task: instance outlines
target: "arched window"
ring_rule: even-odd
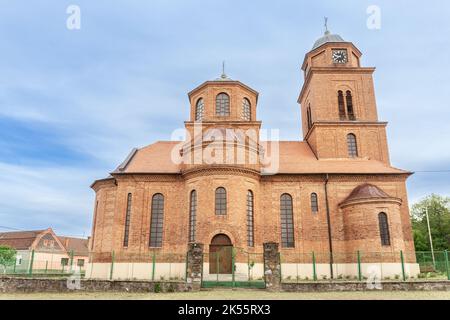
[[[202,98],[201,98],[197,101],[196,105],[195,114],[195,121],[199,121],[203,119],[204,113],[204,102]]]
[[[344,96],[342,91],[338,91],[338,100],[339,114],[340,120],[346,120],[346,114],[345,109]]]
[[[161,194],[156,194],[152,197],[151,212],[150,232],[149,247],[162,247],[163,226],[164,210],[164,196]]]
[[[308,130],[311,129],[312,125],[312,121],[311,110],[310,104],[307,109],[307,118]]]
[[[247,242],[249,247],[254,247],[254,201],[253,192],[250,190],[248,190],[247,197]]]
[[[318,197],[316,193],[312,193],[311,196],[311,210],[313,213],[317,213],[318,211]]]
[[[127,200],[127,205],[125,219],[125,225],[124,236],[123,245],[124,247],[128,247],[129,237],[130,222],[131,216],[132,195],[131,193],[128,193]]]
[[[196,222],[197,202],[197,194],[195,190],[192,190],[190,196],[190,200],[189,221],[189,242],[195,242],[196,236]]]
[[[246,121],[250,121],[251,119],[251,106],[250,101],[246,98],[243,99],[242,112],[242,119]]]
[[[216,115],[219,116],[229,116],[230,114],[230,101],[229,96],[225,93],[221,93],[217,95],[216,100]]]
[[[388,221],[387,214],[383,212],[380,212],[378,216],[380,233],[381,243],[384,246],[389,246],[390,244],[390,237]]]
[[[280,205],[281,227],[281,239],[282,247],[287,248],[294,248],[294,237],[293,214],[293,206],[292,199],[291,195],[287,194],[283,194],[280,199]]]
[[[354,134],[348,134],[347,137],[348,153],[349,157],[358,157],[358,151],[356,137]]]
[[[350,91],[347,91],[346,94],[347,112],[347,113],[349,120],[354,121],[355,119],[355,117],[353,107],[352,95]]]
[[[215,194],[215,214],[218,215],[226,215],[227,207],[227,197],[225,188],[221,187],[220,187],[216,189]]]

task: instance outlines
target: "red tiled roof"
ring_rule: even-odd
[[[87,255],[89,254],[88,243],[88,239],[77,238],[71,237],[58,236],[58,238],[65,248],[67,252],[69,252],[73,251],[75,255]]]
[[[390,196],[378,187],[374,185],[365,183],[359,186],[354,189],[349,195],[342,203],[343,203],[355,200],[366,199],[380,199],[391,198],[391,196]]]
[[[409,172],[389,166],[380,161],[364,159],[317,159],[307,142],[297,141],[281,141],[278,143],[279,151],[279,161],[277,174],[322,174],[326,173],[333,174],[408,174]],[[122,169],[114,171],[113,174],[126,173],[164,173],[171,174],[180,173],[180,166],[172,161],[171,157],[172,153],[177,154],[183,143],[179,141],[160,141],[137,150],[129,160],[127,164],[122,165]],[[276,144],[271,146],[270,142],[266,149],[265,157],[270,157],[272,149],[275,150]]]
[[[36,230],[34,231],[24,231],[8,232],[0,233],[0,245],[8,246],[18,250],[26,250],[30,249],[33,243],[40,234],[47,230]]]

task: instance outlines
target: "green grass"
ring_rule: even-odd
[[[270,292],[263,290],[250,290],[246,289],[228,290],[220,289],[222,290],[204,290],[199,292],[187,293],[134,293],[112,292],[104,292],[90,293],[84,292],[62,293],[26,293],[4,294],[0,293],[0,300],[9,300],[13,299],[28,300],[123,300],[188,300],[192,299],[209,300],[277,300],[281,299],[286,300],[358,300],[428,300],[433,299],[446,300],[450,300],[450,292],[440,291],[390,291],[348,292],[316,292],[304,293]]]

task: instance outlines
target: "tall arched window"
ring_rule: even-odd
[[[349,157],[358,157],[358,151],[356,137],[355,135],[351,133],[352,134],[348,134],[347,137],[348,153]]]
[[[151,212],[150,232],[149,247],[162,247],[163,226],[164,210],[164,196],[161,194],[156,194],[152,197]]]
[[[309,103],[307,110],[307,116],[308,130],[311,129],[312,125],[312,121],[311,108]]]
[[[196,190],[192,190],[190,195],[190,199],[189,220],[189,242],[195,242],[196,236],[196,223],[197,203],[197,195]]]
[[[246,98],[243,99],[242,112],[242,119],[246,121],[250,121],[251,119],[251,106],[250,101]]]
[[[253,192],[250,190],[248,190],[247,197],[247,242],[249,247],[254,247],[254,201]]]
[[[338,100],[339,114],[340,120],[346,120],[345,104],[344,100],[344,96],[342,91],[338,91]]]
[[[311,196],[311,210],[313,213],[317,213],[318,211],[318,197],[316,193],[312,193]]]
[[[383,212],[380,212],[378,216],[380,233],[381,243],[384,246],[389,246],[390,244],[390,237],[388,221],[387,214]]]
[[[347,91],[346,94],[347,112],[347,113],[349,120],[354,121],[355,119],[354,111],[353,108],[353,104],[352,95],[350,91]]]
[[[227,197],[225,188],[221,187],[220,187],[216,189],[215,194],[215,214],[218,215],[226,215],[227,207]]]
[[[125,225],[124,236],[123,245],[124,247],[128,247],[129,237],[130,222],[131,216],[132,195],[131,193],[128,193],[127,200],[127,205],[125,219]]]
[[[204,113],[204,102],[203,98],[201,98],[197,101],[196,105],[195,114],[195,121],[199,121],[203,119]]]
[[[282,247],[287,248],[294,248],[294,236],[293,213],[293,206],[292,199],[291,195],[287,194],[283,194],[280,199],[280,205],[281,227],[281,239]]]
[[[216,115],[219,116],[229,116],[230,114],[230,101],[229,96],[225,93],[221,93],[216,96]]]

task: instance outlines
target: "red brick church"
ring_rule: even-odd
[[[378,118],[373,79],[375,68],[362,66],[360,49],[337,35],[326,32],[305,56],[301,68],[305,79],[298,98],[302,118],[303,138],[296,141],[275,141],[260,139],[261,121],[257,118],[258,92],[241,82],[223,75],[217,79],[205,82],[188,93],[190,117],[185,123],[186,141],[160,141],[132,151],[122,164],[106,178],[93,182],[92,187],[96,194],[91,246],[94,267],[103,272],[101,254],[115,252],[117,278],[126,277],[128,263],[140,264],[144,271],[149,260],[145,258],[150,252],[186,254],[188,242],[204,243],[205,257],[228,247],[256,256],[262,252],[264,242],[279,242],[284,276],[310,272],[309,254],[316,252],[319,273],[330,276],[330,256],[335,274],[355,274],[356,252],[361,252],[366,269],[371,263],[380,264],[388,274],[400,274],[399,251],[405,253],[405,265],[408,273],[413,276],[419,272],[415,259],[407,193],[405,182],[411,173],[391,166],[386,135],[387,123]],[[204,261],[204,274],[231,273],[231,255],[223,255],[220,263],[222,270],[218,271],[207,257]],[[247,258],[239,253],[235,256],[236,273],[246,274]],[[255,272],[262,275],[261,261],[256,261]],[[183,274],[183,261],[180,261],[179,272]],[[142,270],[142,279],[149,274]]]

